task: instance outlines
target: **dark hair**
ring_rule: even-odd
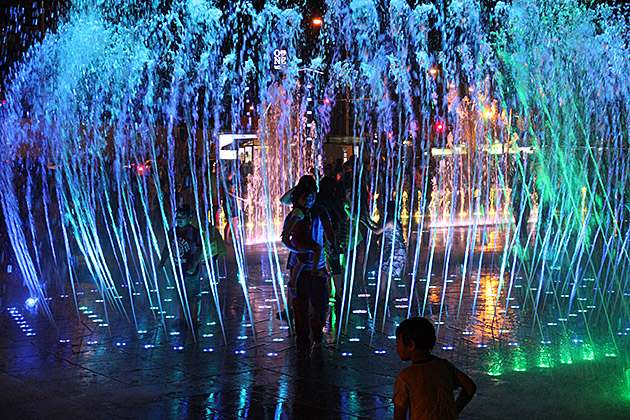
[[[427,319],[423,317],[412,317],[400,323],[396,330],[396,337],[401,339],[403,343],[406,347],[410,347],[412,341],[415,342],[416,348],[431,351],[436,343],[436,332],[432,323]]]
[[[392,200],[387,203],[386,208],[387,216],[385,220],[385,222],[389,222],[394,220],[396,219],[395,214],[396,216],[396,202]]]
[[[298,201],[301,196],[307,193],[315,193],[317,189],[317,185],[314,178],[309,175],[303,175],[299,180],[297,185],[296,185],[291,193],[291,201],[294,205]]]
[[[186,204],[183,204],[179,206],[177,210],[177,213],[185,217],[190,218],[192,215],[192,211],[190,205]]]
[[[298,185],[303,184],[305,184],[309,186],[313,192],[317,192],[317,185],[315,179],[310,175],[305,175],[301,176],[298,182]]]
[[[294,205],[299,201],[300,197],[306,194],[315,193],[314,189],[307,183],[298,183],[291,193],[291,201]],[[312,179],[313,178],[309,176],[309,178],[311,178]]]

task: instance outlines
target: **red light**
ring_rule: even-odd
[[[444,130],[444,124],[442,122],[438,122],[437,124],[436,122],[436,131],[440,133]]]
[[[388,138],[390,138],[391,139],[393,134],[391,133],[393,132],[389,132],[388,134]]]
[[[6,104],[7,103],[6,99],[3,99],[2,104]]]
[[[145,169],[146,168],[142,165],[138,165],[137,169],[138,171],[138,173],[142,174]]]
[[[324,101],[325,104],[330,104],[330,100],[327,98],[325,98]]]

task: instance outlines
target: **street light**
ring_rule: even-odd
[[[323,20],[321,18],[315,17],[317,18],[313,18],[312,23],[317,26],[321,26],[323,24]]]

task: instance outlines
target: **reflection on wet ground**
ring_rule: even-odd
[[[306,360],[297,359],[290,326],[278,319],[278,297],[271,282],[265,244],[248,247],[246,284],[252,313],[251,320],[231,256],[220,262],[219,298],[215,301],[205,281],[202,299],[201,326],[194,333],[178,320],[177,289],[165,287],[161,297],[139,287],[128,294],[138,301],[131,310],[127,296],[120,300],[125,313],[104,306],[102,296],[89,282],[79,282],[76,294],[63,292],[50,299],[56,325],[21,305],[11,304],[0,315],[0,411],[3,418],[99,418],[334,419],[372,419],[393,418],[391,399],[396,375],[405,365],[397,358],[393,336],[396,324],[410,313],[427,315],[439,329],[435,353],[450,360],[473,377],[479,386],[478,395],[460,417],[465,419],[546,418],[630,418],[630,385],[628,296],[614,285],[600,285],[594,276],[576,284],[569,282],[561,266],[528,266],[526,257],[504,253],[505,232],[498,228],[477,231],[461,228],[430,231],[436,248],[421,248],[413,275],[393,280],[386,301],[386,277],[373,272],[344,287],[342,275],[337,279],[337,302],[331,309],[324,346],[314,348]]]

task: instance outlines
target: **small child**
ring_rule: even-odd
[[[295,248],[302,251],[308,251],[313,253],[313,261],[320,261],[322,250],[322,246],[313,239],[312,232],[312,221],[310,213],[310,209],[315,199],[315,192],[307,186],[304,187],[295,189],[292,195],[293,207],[288,220],[282,233],[283,238],[289,238],[291,245]],[[289,287],[294,289],[298,277],[308,257],[308,252],[296,254],[299,262],[292,269],[289,283]],[[312,276],[326,276],[326,273],[318,269],[318,265],[313,263]]]
[[[406,361],[411,360],[412,364],[401,371],[397,378],[393,397],[394,407],[394,420],[406,419],[409,410],[411,420],[420,419],[426,420],[433,419],[457,419],[460,412],[469,403],[476,391],[476,385],[471,378],[456,368],[448,361],[430,354],[436,342],[436,333],[434,327],[427,318],[414,317],[405,320],[396,328],[396,336],[397,352],[401,360]],[[462,387],[461,391],[455,400],[453,390]]]

